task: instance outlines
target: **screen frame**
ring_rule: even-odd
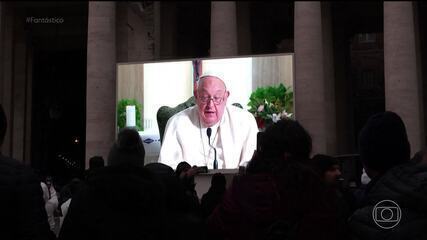
[[[154,63],[166,63],[179,62],[199,60],[201,61],[206,60],[218,60],[227,59],[250,58],[274,57],[291,56],[292,58],[292,67],[291,65],[292,73],[292,81],[293,101],[293,117],[295,120],[297,116],[296,113],[297,111],[295,102],[296,98],[295,99],[296,93],[295,94],[296,84],[295,61],[295,53],[274,53],[272,54],[255,54],[249,55],[227,56],[208,57],[182,58],[157,59],[142,61],[116,62],[116,66],[116,82],[115,80],[116,88],[116,94],[115,98],[116,102],[114,109],[115,109],[115,136],[117,136],[119,130],[117,120],[117,105],[119,94],[119,72],[118,70],[120,66],[125,65],[134,65]]]

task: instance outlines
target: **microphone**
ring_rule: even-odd
[[[209,141],[209,146],[210,144],[210,139],[212,131],[212,129],[211,128],[207,128],[207,134]]]
[[[209,146],[213,148],[214,150],[214,158],[213,167],[214,169],[218,169],[218,165],[217,158],[216,148],[212,146],[210,142],[210,138],[212,133],[212,129],[211,128],[207,128],[207,134],[209,142]]]

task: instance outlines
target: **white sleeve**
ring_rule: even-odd
[[[49,191],[46,184],[43,182],[40,183],[43,193],[43,198],[45,202],[46,203],[49,199],[49,194],[48,190]]]
[[[49,189],[51,198],[47,201],[50,203],[54,206],[55,210],[58,207],[59,203],[56,190],[55,189],[52,185]]]
[[[175,170],[178,163],[182,161],[183,157],[182,148],[178,140],[178,136],[176,120],[174,118],[170,118],[166,124],[164,137],[161,146],[158,162],[165,164],[171,167]]]
[[[255,150],[256,150],[257,140],[257,134],[259,130],[254,117],[251,115],[249,115],[247,120],[248,128],[246,135],[245,141],[243,145],[239,166],[243,166],[246,167],[248,163],[252,158]]]

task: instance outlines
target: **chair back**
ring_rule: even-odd
[[[166,125],[170,117],[183,110],[193,106],[196,104],[194,96],[192,96],[184,102],[180,104],[175,107],[164,106],[160,107],[156,114],[159,131],[160,139],[160,143],[164,142],[163,141],[163,138]]]

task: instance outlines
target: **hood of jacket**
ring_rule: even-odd
[[[378,180],[366,194],[362,207],[356,211],[349,219],[349,225],[353,235],[361,239],[397,239],[401,238],[408,239],[416,239],[427,236],[427,196],[427,166],[410,164],[408,163],[393,168],[388,171],[381,177]],[[397,225],[389,229],[385,229],[383,224],[378,222],[384,220],[380,214],[383,208],[391,209],[393,215],[390,221],[396,221]],[[391,223],[389,226],[395,225]],[[379,202],[387,200],[381,203]]]

